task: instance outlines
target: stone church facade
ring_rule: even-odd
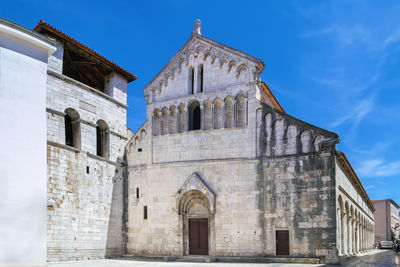
[[[126,145],[128,165],[127,236],[126,253],[137,255],[169,255],[178,257],[188,255],[208,255],[212,257],[260,257],[273,256],[318,258],[326,262],[338,262],[341,256],[353,255],[372,248],[373,239],[373,206],[360,181],[343,153],[335,150],[339,139],[336,134],[304,122],[287,114],[259,76],[265,67],[261,60],[201,35],[201,27],[198,20],[190,39],[144,89],[147,107],[147,119]]]

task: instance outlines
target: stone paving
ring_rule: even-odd
[[[246,267],[255,266],[260,267],[264,266],[269,267],[301,267],[322,266],[326,266],[322,264],[292,264],[270,263],[261,264],[257,263],[211,263],[177,262],[159,262],[151,261],[117,260],[88,260],[86,261],[73,262],[61,263],[49,263],[48,266],[61,267],[70,267],[68,266],[77,267],[90,267],[88,266],[105,267],[113,266],[130,267],[142,266],[149,267],[170,267],[174,266],[179,267],[201,267],[199,266],[216,267],[240,266]]]
[[[377,250],[376,253],[371,253],[368,255],[362,257],[358,257],[343,266],[359,267],[357,266],[364,267],[371,267],[376,266],[383,267],[396,266],[400,266],[400,253],[398,254],[395,253],[391,250]]]
[[[52,262],[48,263],[48,267],[90,267],[94,266],[99,267],[107,267],[111,266],[130,267],[142,266],[147,267],[170,267],[174,266],[179,267],[199,267],[203,266],[212,267],[224,267],[233,266],[248,267],[252,266],[263,267],[315,267],[319,266],[324,267],[336,267],[339,265],[311,264],[294,264],[272,263],[210,263],[188,262],[166,262],[141,260],[115,259],[104,259],[100,260],[89,260],[65,262]],[[380,266],[378,267],[400,266],[400,253],[396,254],[391,250],[375,250],[361,256],[357,256],[342,266],[355,267],[373,267]]]

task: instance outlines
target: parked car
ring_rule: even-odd
[[[387,249],[392,249],[393,243],[392,241],[381,241],[379,244],[379,248],[384,249],[389,248]]]

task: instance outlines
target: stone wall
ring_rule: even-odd
[[[185,255],[185,233],[182,227],[183,222],[177,209],[177,194],[181,187],[192,173],[196,173],[215,194],[215,214],[210,215],[210,256],[276,256],[275,237],[275,230],[289,230],[290,246],[290,256],[309,257],[324,257],[334,262],[337,256],[336,245],[336,219],[335,210],[329,207],[335,206],[335,173],[332,143],[326,148],[321,149],[321,142],[336,139],[336,135],[305,123],[262,104],[253,102],[249,107],[249,117],[258,118],[257,122],[253,119],[247,128],[206,130],[156,136],[147,134],[130,142],[128,155],[129,169],[128,237],[127,251],[134,254],[173,255]],[[135,149],[139,146],[152,153],[151,160],[145,161]],[[151,132],[150,123],[146,123],[138,132]],[[148,219],[143,218],[144,205],[148,210]],[[254,98],[249,97],[251,103]]]
[[[120,254],[124,252],[124,245],[122,232],[123,204],[123,195],[124,169],[100,159],[66,146],[60,146],[48,145],[47,149],[48,171],[48,215],[47,256],[49,261],[70,260],[101,258],[110,255]]]
[[[275,230],[286,229],[290,231],[291,256],[323,256],[335,254],[335,210],[328,208],[334,205],[334,181],[330,167],[332,159],[330,155],[320,158],[313,155],[305,155],[277,159],[253,160],[209,160],[162,164],[154,164],[150,166],[131,166],[129,170],[130,180],[129,184],[128,253],[143,254],[183,255],[183,238],[180,227],[175,195],[184,182],[193,172],[197,173],[216,194],[215,235],[213,240],[214,246],[210,248],[210,256],[256,256],[275,255]],[[143,220],[143,206],[148,206],[148,220]],[[136,198],[136,189],[139,188],[140,197]]]
[[[125,252],[124,221],[124,210],[125,200],[124,195],[125,175],[124,158],[126,139],[126,81],[117,75],[111,75],[107,83],[108,95],[61,74],[59,66],[63,62],[53,57],[51,61],[52,65],[48,72],[47,89],[47,136],[48,144],[47,148],[48,174],[48,235],[47,256],[50,261],[102,258],[107,256],[120,255]],[[68,110],[72,110],[77,117],[78,133],[74,138],[79,138],[79,145],[72,147],[66,145],[64,116]],[[106,153],[103,157],[97,156],[96,145],[96,131],[99,121],[103,121],[107,124],[106,139]]]

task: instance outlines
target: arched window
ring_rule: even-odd
[[[169,110],[169,120],[168,124],[169,128],[169,133],[172,134],[176,133],[177,131],[177,122],[176,118],[177,116],[176,107],[173,105],[172,105]]]
[[[236,126],[238,127],[242,127],[246,126],[246,104],[244,96],[241,94],[236,97]]]
[[[225,99],[225,128],[232,128],[233,126],[234,110],[234,106],[233,99],[231,96],[227,96]]]
[[[69,146],[74,147],[79,149],[80,147],[80,118],[79,113],[75,110],[71,108],[69,108],[65,110],[64,123],[65,121],[65,144]]]
[[[102,157],[107,158],[109,153],[109,135],[108,126],[106,122],[102,120],[98,120],[100,121],[97,121],[96,134],[96,155]]]
[[[222,101],[220,98],[216,98],[214,101],[214,129],[221,129],[222,127]]]
[[[201,113],[200,106],[199,102],[193,102],[189,107],[189,130],[199,130],[201,127]]]
[[[168,108],[164,107],[161,112],[162,112],[162,116],[161,129],[161,134],[164,135],[168,134],[168,123],[169,115]]]
[[[179,133],[183,133],[185,130],[185,108],[184,104],[180,104],[178,107],[178,131]]]
[[[155,109],[154,111],[153,118],[153,135],[158,136],[156,135],[160,135],[160,121],[161,113],[159,109]]]

